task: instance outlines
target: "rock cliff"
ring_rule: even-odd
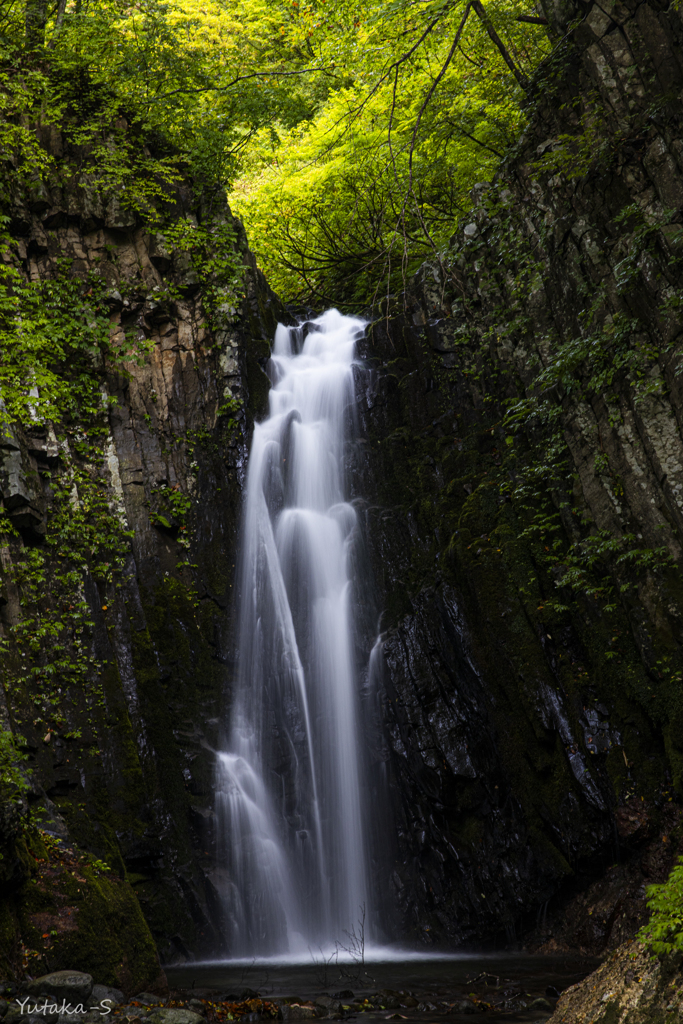
[[[16,198],[12,227],[13,247],[7,255],[28,282],[66,281],[79,296],[101,287],[99,314],[109,318],[114,345],[131,338],[144,357],[118,363],[93,355],[92,374],[99,380],[104,402],[85,425],[73,417],[5,429],[0,442],[0,491],[8,531],[2,539],[1,635],[4,640],[2,717],[20,739],[31,781],[22,799],[32,806],[41,835],[26,846],[14,818],[4,828],[2,955],[6,970],[80,968],[127,991],[153,984],[159,961],[131,978],[113,950],[107,971],[85,941],[73,945],[76,924],[98,946],[97,932],[118,930],[92,886],[83,885],[81,910],[75,893],[60,902],[76,910],[42,907],[33,896],[47,857],[42,841],[62,843],[57,859],[89,852],[146,918],[129,914],[128,948],[149,942],[149,925],[163,962],[222,947],[213,855],[213,750],[218,734],[224,690],[233,664],[230,626],[236,533],[250,426],[264,401],[269,383],[263,371],[276,321],[285,316],[249,254],[243,230],[224,204],[184,186],[173,189],[157,212],[164,230],[91,188],[87,173],[58,176],[36,196]],[[230,273],[213,272],[203,281],[191,247],[172,235],[180,223],[186,232],[228,233],[233,257]],[[66,164],[65,141],[53,128],[41,136],[47,151]],[[54,931],[41,925],[47,912]]]
[[[475,942],[487,933],[519,938],[543,922],[549,940],[553,908],[618,861],[631,864],[642,919],[642,883],[665,878],[680,843],[680,830],[669,831],[665,811],[680,799],[682,779],[681,566],[683,463],[680,318],[683,175],[681,19],[677,8],[633,1],[547,8],[548,21],[560,40],[530,89],[527,129],[494,182],[475,188],[472,208],[445,253],[426,265],[400,296],[388,296],[373,314],[359,386],[367,466],[358,492],[370,496],[366,516],[382,617],[384,716],[390,736],[381,759],[391,766],[401,845],[392,886],[411,929],[425,940]],[[629,934],[625,892],[579,943],[597,953]],[[643,842],[663,835],[658,855],[640,860]]]
[[[589,1019],[596,1024],[653,1024],[673,1020],[679,1012],[681,987],[681,954],[660,958],[652,958],[638,942],[629,942],[610,955],[602,966],[584,981],[572,986],[563,992],[549,1024],[572,1024]]]

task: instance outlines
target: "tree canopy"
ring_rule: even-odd
[[[551,47],[542,14],[521,0],[394,0],[359,4],[339,0],[59,0],[1,0],[2,59],[0,144],[15,174],[39,178],[49,172],[49,159],[36,141],[35,124],[56,124],[96,159],[93,183],[125,194],[127,204],[141,208],[164,183],[188,172],[202,187],[227,189],[234,209],[245,219],[250,242],[275,288],[287,298],[321,304],[359,305],[398,282],[424,258],[444,248],[474,183],[492,176],[503,154],[523,129],[525,90],[530,76]]]

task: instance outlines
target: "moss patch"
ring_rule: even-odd
[[[64,969],[78,969],[91,974],[96,983],[112,985],[130,993],[164,982],[154,942],[130,883],[107,870],[104,863],[56,841],[44,833],[23,836],[18,842],[31,865],[30,872],[21,885],[5,892],[0,911],[0,964],[4,971],[18,977],[27,969],[33,974]]]

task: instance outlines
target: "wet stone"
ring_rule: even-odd
[[[153,1024],[204,1024],[203,1016],[190,1010],[182,1009],[156,1009],[149,1015],[148,1020]]]
[[[317,1017],[316,1010],[312,1007],[294,1003],[290,1004],[281,1004],[281,1011],[283,1021],[311,1020]]]
[[[554,1008],[552,1004],[548,999],[541,997],[535,999],[529,1004],[528,1009],[533,1010],[543,1010],[552,1011]]]
[[[61,970],[38,978],[25,985],[26,991],[31,995],[50,995],[60,1000],[64,999],[74,1006],[80,1003],[84,1003],[90,998],[93,987],[93,979],[91,975],[75,971]]]
[[[342,1013],[342,1002],[330,996],[321,996],[316,998],[315,1003],[316,1008],[319,1007],[327,1012],[334,1013]]]
[[[125,998],[123,992],[114,988],[103,985],[97,984],[93,986],[90,998],[91,1005],[95,1003],[98,1004],[103,1000],[110,1000],[112,1004],[119,1005],[123,1003]]]
[[[451,1009],[458,1014],[474,1014],[478,1011],[471,999],[456,999]]]
[[[163,1005],[165,1001],[164,999],[156,995],[146,992],[142,992],[133,997],[133,1001],[149,1006]]]

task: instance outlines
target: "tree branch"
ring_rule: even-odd
[[[414,150],[417,134],[422,117],[431,98],[434,92],[445,73],[450,63],[457,48],[471,8],[477,0],[470,0],[466,7],[455,37],[454,41],[445,62],[436,78],[432,84],[424,100],[418,114],[412,135],[409,156],[409,189],[412,193],[413,171],[413,158]]]
[[[490,20],[488,15],[480,0],[471,0],[471,5],[477,14],[485,28],[490,38],[501,54],[503,58],[519,84],[525,91],[528,87],[528,80],[516,66],[512,60],[507,49],[498,35]]]
[[[53,32],[47,46],[48,50],[53,50],[62,27],[66,6],[67,0],[59,0],[56,19]]]
[[[179,88],[156,96],[149,101],[151,104],[178,94],[189,95],[210,92],[221,92],[226,91],[242,81],[255,78],[288,77],[317,72],[325,72],[333,70],[333,66],[329,68],[306,68],[294,71],[286,71],[276,70],[260,72],[253,72],[249,74],[239,75],[225,85],[221,86],[209,85],[196,88]]]

